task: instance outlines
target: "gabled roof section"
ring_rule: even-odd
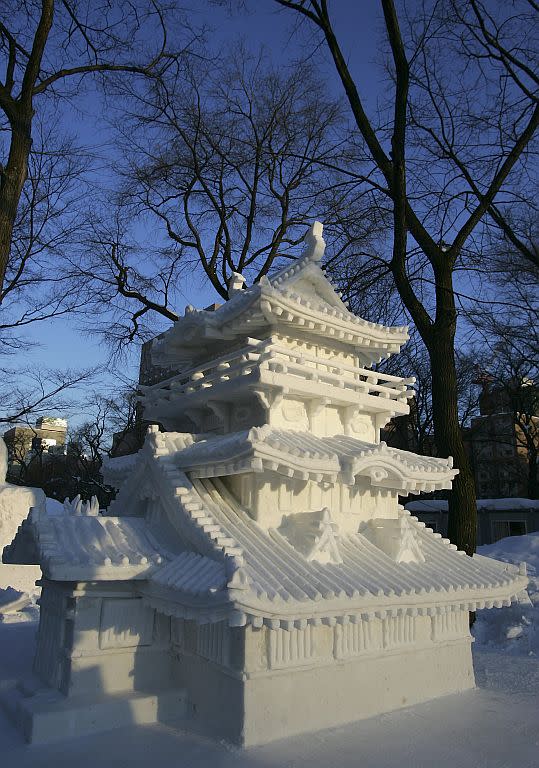
[[[46,578],[62,581],[103,580],[126,580],[147,578],[150,573],[172,556],[164,542],[159,542],[155,531],[151,531],[144,519],[131,517],[115,517],[96,514],[81,515],[65,510],[62,514],[49,515],[46,510],[33,509],[21,527],[8,551],[4,554],[5,562],[20,562],[20,552],[17,538],[26,539],[26,548],[31,541],[36,562],[40,565]],[[9,550],[13,552],[12,560]]]
[[[283,537],[309,561],[315,560],[321,563],[343,563],[338,546],[338,525],[332,521],[328,507],[317,511],[296,513],[285,516],[278,530]]]
[[[402,513],[397,519],[375,518],[368,521],[361,529],[361,533],[390,557],[397,563],[417,563],[425,561],[420,540],[417,531],[411,523],[410,517]]]
[[[367,357],[373,362],[397,352],[408,338],[407,327],[389,327],[363,320],[350,312],[322,270],[320,264],[325,248],[321,223],[315,222],[306,235],[306,248],[301,256],[269,278],[263,277],[260,282],[244,290],[231,290],[229,300],[214,311],[199,311],[188,306],[184,317],[175,322],[174,326],[153,343],[152,362],[163,367],[188,365],[201,358],[201,350],[206,349],[209,356],[221,346],[220,342],[275,329],[294,335],[306,332],[325,339],[332,338],[354,349],[362,349]],[[235,286],[239,276],[235,274]]]
[[[323,238],[323,226],[320,222],[316,221],[305,235],[306,248],[300,257],[291,264],[284,267],[268,279],[271,286],[291,296],[297,296],[327,304],[338,309],[345,314],[350,312],[321,268],[320,264],[324,255],[326,244]]]

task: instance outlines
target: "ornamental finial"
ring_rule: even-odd
[[[326,245],[322,235],[323,235],[323,224],[316,220],[307,231],[305,238],[307,245],[307,250],[304,256],[308,256],[312,261],[321,261],[324,254]]]

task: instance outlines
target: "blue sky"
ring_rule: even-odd
[[[294,17],[290,12],[279,11],[271,0],[247,3],[250,12],[240,11],[230,13],[224,8],[212,6],[205,2],[196,2],[192,16],[194,24],[205,23],[210,27],[208,38],[214,47],[226,49],[241,37],[256,50],[261,44],[270,52],[275,61],[288,61],[300,55],[305,37],[294,34],[292,28]],[[362,95],[370,109],[376,109],[375,96],[379,87],[380,69],[372,64],[377,55],[381,12],[379,3],[374,0],[359,2],[352,0],[341,0],[334,4],[335,28],[354,73],[360,76],[367,89]],[[41,367],[63,368],[70,367],[99,367],[106,364],[108,352],[96,338],[79,330],[76,320],[59,319],[36,324],[29,329],[28,337],[39,345],[28,354],[25,362]],[[65,122],[68,129],[82,145],[102,147],[111,137],[102,126],[96,99],[89,96],[78,104],[79,113],[66,113]],[[186,302],[198,306],[204,306],[218,299],[211,288],[192,282],[180,286]],[[137,374],[139,348],[134,346],[122,368],[122,374],[135,378]],[[336,94],[342,95],[342,89],[334,74],[332,62],[326,60],[323,66],[324,74]],[[105,373],[99,379],[98,389],[106,389],[114,386],[114,380]],[[152,247],[153,238],[149,238],[148,248]],[[184,306],[174,308],[182,313]]]

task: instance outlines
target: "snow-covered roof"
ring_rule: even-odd
[[[232,340],[238,337],[255,334],[258,330],[276,328],[297,332],[307,332],[314,336],[329,338],[356,349],[361,349],[371,363],[398,351],[408,337],[407,327],[390,327],[363,320],[348,310],[324,274],[319,263],[324,253],[325,243],[322,237],[322,225],[317,221],[306,235],[306,250],[298,260],[278,272],[271,278],[263,277],[260,282],[245,290],[235,290],[227,302],[214,311],[187,309],[184,317],[175,322],[174,326],[153,343],[152,362],[163,367],[181,364],[188,364],[200,356],[201,346],[215,346],[224,340]]]
[[[374,444],[344,435],[322,438],[307,432],[273,429],[266,425],[249,430],[222,435],[182,435],[178,433],[164,433],[163,438],[168,446],[170,461],[193,478],[222,476],[246,472],[272,471],[287,477],[298,476],[303,479],[336,481],[338,476],[348,484],[354,484],[358,476],[368,477],[373,486],[390,488],[411,493],[450,487],[452,478],[458,473],[450,460],[421,456],[389,447],[384,443]],[[182,447],[177,449],[178,439]]]
[[[305,626],[306,622],[325,623],[407,612],[432,613],[507,604],[525,588],[528,578],[518,567],[479,557],[470,558],[402,510],[400,527],[405,531],[408,558],[377,541],[376,528],[387,524],[387,520],[372,520],[356,533],[341,533],[328,510],[303,521],[319,532],[306,543],[298,533],[298,518],[293,514],[277,528],[262,529],[218,478],[190,478],[178,467],[170,447],[188,443],[186,436],[168,436],[153,432],[140,454],[134,471],[114,502],[114,515],[68,513],[52,517],[37,512],[30,515],[25,527],[33,536],[46,577],[70,581],[135,579],[137,590],[144,600],[166,614],[204,621],[226,620],[233,625]],[[164,517],[159,524],[157,515],[132,517],[140,495],[151,498],[153,482]]]
[[[22,540],[32,537],[35,561],[40,564],[45,577],[58,580],[123,580],[147,578],[149,573],[172,556],[167,543],[158,540],[159,532],[148,525],[144,519],[124,516],[120,518],[98,514],[84,515],[68,513],[49,515],[46,511],[33,509],[11,545],[4,553],[4,562],[15,562],[10,555],[10,550],[16,554]]]
[[[223,549],[224,559],[234,567],[225,589],[201,596],[195,575],[185,587],[185,572],[163,584],[158,572],[139,588],[147,601],[168,614],[196,618],[204,603],[206,617],[210,615],[213,601],[215,612],[213,621],[229,616],[233,622],[288,627],[308,622],[331,622],[342,616],[383,615],[389,611],[443,612],[453,606],[469,610],[481,607],[506,604],[525,588],[528,579],[516,567],[479,557],[470,558],[403,511],[423,554],[423,562],[397,562],[361,532],[338,537],[339,562],[328,559],[324,562],[293,545],[293,537],[283,536],[283,529],[262,530],[218,479],[194,480],[190,488],[190,505],[197,497],[202,505],[195,513],[204,517],[208,535],[230,542]],[[206,567],[202,561],[200,567],[203,575]],[[192,603],[197,594],[200,602]],[[224,563],[221,576],[227,571]],[[199,525],[200,516],[193,521]]]

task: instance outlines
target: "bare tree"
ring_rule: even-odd
[[[176,320],[182,282],[205,281],[223,298],[228,297],[228,282],[232,272],[242,272],[249,282],[255,282],[281,260],[292,257],[309,221],[340,204],[338,192],[323,194],[332,185],[321,162],[334,157],[341,140],[340,106],[331,100],[306,63],[279,73],[263,56],[253,57],[240,47],[233,56],[209,67],[203,61],[190,68],[189,75],[152,81],[150,91],[138,94],[138,109],[130,115],[122,114],[127,164],[118,213],[93,226],[87,237],[85,253],[72,259],[71,278],[89,283],[88,300],[98,318],[104,308],[115,312],[115,323],[103,329],[111,342],[118,344],[124,339],[145,338],[153,317]],[[142,219],[153,233],[158,226],[163,236],[151,248],[138,246],[134,237],[130,237],[129,222],[139,224]]]
[[[450,499],[449,537],[471,555],[476,544],[476,510],[473,477],[458,422],[458,385],[454,350],[458,313],[456,280],[471,250],[478,250],[488,216],[498,226],[507,221],[506,210],[514,200],[512,189],[523,189],[522,180],[539,122],[538,81],[533,45],[526,43],[534,28],[535,3],[496,4],[490,12],[483,3],[452,0],[420,4],[413,16],[406,5],[399,16],[392,0],[381,1],[392,99],[379,123],[368,114],[360,93],[361,80],[355,80],[338,40],[326,0],[275,0],[320,34],[341,81],[360,137],[372,164],[372,176],[360,175],[393,211],[393,252],[387,262],[402,301],[427,348],[431,362],[433,418],[437,446],[440,456],[452,455],[459,470]]]
[[[12,233],[11,258],[7,266],[3,288],[0,292],[0,355],[12,355],[28,346],[24,333],[33,324],[74,313],[82,309],[80,297],[63,279],[60,267],[62,251],[74,247],[79,229],[88,187],[83,181],[88,159],[73,142],[65,138],[57,145],[53,126],[44,127],[38,124],[33,149],[28,162],[28,175],[22,191]]]
[[[417,333],[413,331],[411,337],[399,355],[388,359],[380,365],[380,369],[392,374],[415,378],[415,396],[410,402],[410,415],[394,418],[389,424],[386,431],[386,438],[390,444],[425,455],[437,455],[437,447],[435,442],[432,395],[432,376],[428,352]],[[459,424],[462,431],[469,427],[472,419],[478,412],[480,388],[477,381],[478,363],[478,356],[472,349],[467,351],[456,349],[455,358],[457,380]]]
[[[80,388],[87,386],[95,375],[95,370],[66,370],[62,371],[41,369],[30,366],[25,369],[19,368],[11,369],[7,367],[0,367],[0,374],[2,382],[0,386],[0,423],[9,425],[18,422],[27,422],[31,416],[46,415],[53,411],[65,411],[73,406],[73,397]]]
[[[29,166],[35,137],[33,131],[37,117],[47,111],[47,104],[73,98],[89,76],[98,78],[122,76],[152,78],[175,66],[196,37],[190,30],[184,36],[185,44],[174,49],[169,46],[168,30],[170,6],[161,5],[155,0],[145,1],[118,0],[96,3],[86,0],[42,0],[28,3],[22,0],[5,0],[0,15],[0,54],[3,70],[0,86],[0,111],[2,118],[2,157],[0,167],[0,292],[3,288],[6,272],[9,268],[15,276],[28,265],[24,254],[11,247],[24,190],[29,180]],[[75,90],[67,89],[70,82]]]
[[[315,78],[309,65],[298,63],[289,70],[273,68],[262,54],[255,58],[239,46],[232,57],[217,65],[192,67],[188,81],[183,77],[181,88],[165,78],[158,83],[136,124],[139,129],[146,128],[146,140],[132,166],[123,197],[137,210],[150,211],[164,224],[167,234],[183,253],[183,258],[191,267],[201,267],[215,291],[225,299],[228,295],[228,279],[232,271],[243,273],[253,282],[266,274],[276,258],[298,243],[305,225],[313,216],[320,201],[322,175],[318,165],[335,154],[339,109]]]

